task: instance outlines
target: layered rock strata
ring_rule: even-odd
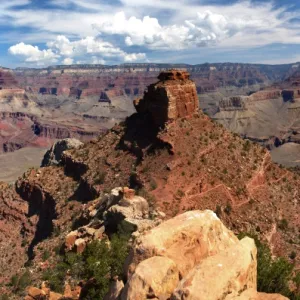
[[[184,71],[171,70],[171,71],[162,72],[157,79],[161,80],[157,83],[149,86],[142,99],[138,99],[134,102],[136,110],[140,113],[149,113],[152,117],[156,126],[163,127],[165,123],[182,117],[191,116],[199,107],[199,103],[195,83],[189,79],[189,74]]]

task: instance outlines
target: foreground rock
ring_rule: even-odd
[[[254,241],[250,238],[246,238],[216,255],[206,258],[189,272],[179,284],[174,293],[172,299],[176,300],[185,299],[221,299],[223,295],[231,294],[238,295],[245,289],[256,289],[257,274],[256,273],[257,266],[256,255],[256,249]]]
[[[240,295],[238,296],[233,295],[229,295],[224,299],[227,300],[288,300],[288,298],[278,294],[273,294],[259,293],[254,289],[248,289]]]
[[[254,241],[247,237],[240,241],[222,223],[212,211],[193,211],[187,212],[163,223],[141,236],[136,242],[127,264],[128,280],[121,294],[121,300],[147,299],[198,300],[239,299],[271,299],[282,300],[286,298],[277,295],[266,295],[256,292],[257,280],[257,263],[256,256],[257,252]]]
[[[62,155],[63,152],[67,150],[74,149],[78,149],[83,143],[76,139],[72,138],[66,138],[68,139],[63,139],[57,142],[45,153],[41,166],[44,167],[52,165],[56,165],[60,163]]]
[[[132,273],[137,265],[142,261],[153,256],[163,256],[172,259],[178,267],[181,276],[185,276],[195,265],[199,263],[205,258],[216,254],[236,244],[238,240],[234,234],[224,226],[213,212],[209,211],[189,211],[165,222],[150,231],[140,238],[133,249],[128,260],[128,274]]]

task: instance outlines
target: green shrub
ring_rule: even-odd
[[[128,248],[127,244],[128,238],[125,236],[113,235],[110,241],[110,246],[107,240],[98,241],[94,241],[88,245],[82,254],[68,253],[64,256],[54,269],[46,270],[43,275],[43,279],[48,281],[52,290],[59,292],[63,292],[63,285],[67,271],[69,270],[71,277],[76,280],[93,280],[93,284],[85,288],[82,293],[83,299],[103,299],[108,290],[111,279],[115,276],[122,276],[122,270],[124,262],[128,254]]]
[[[225,208],[224,211],[226,214],[230,215],[231,211],[232,211],[232,207],[230,203],[228,203]]]
[[[42,254],[42,260],[45,261],[49,259],[51,255],[51,254],[48,250],[44,250]]]
[[[246,236],[248,236],[254,239],[256,244],[257,250],[257,288],[259,292],[272,293],[278,293],[288,297],[293,300],[299,300],[300,295],[296,292],[292,292],[289,287],[290,287],[289,283],[293,281],[297,285],[296,279],[300,277],[300,275],[294,272],[294,264],[289,263],[286,259],[281,257],[273,259],[270,250],[267,245],[261,242],[255,234],[249,234],[241,233],[238,237],[240,239]],[[300,284],[300,279],[297,287],[299,288]]]
[[[13,290],[14,293],[18,293],[24,291],[26,287],[30,285],[31,281],[31,278],[30,273],[27,269],[23,274],[19,275],[13,275],[11,278],[10,284],[8,285],[12,286]]]
[[[278,224],[278,228],[284,231],[288,229],[288,221],[285,219],[283,219],[279,221]]]

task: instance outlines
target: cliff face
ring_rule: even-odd
[[[172,68],[188,71],[196,84],[198,93],[214,91],[221,87],[230,86],[242,87],[243,86],[251,86],[257,84],[266,84],[272,81],[282,79],[292,66],[286,65],[286,68],[279,68],[270,66],[243,64],[233,64],[225,63],[223,64],[183,65],[161,64],[129,64],[117,66],[88,65],[70,66],[58,66],[45,69],[16,69],[14,73],[20,85],[30,91],[43,94],[53,94],[80,97],[84,97],[93,95],[98,96],[107,90],[113,90],[125,92],[125,94],[132,97],[143,94],[145,88],[153,82],[160,72],[168,70]]]
[[[169,71],[167,72],[162,72],[158,77],[160,81],[158,83],[150,85],[145,93],[144,98],[135,100],[135,107],[139,113],[149,113],[157,126],[163,127],[166,122],[174,120],[181,117],[186,117],[191,115],[200,108],[195,84],[189,79],[189,75],[187,72]]]
[[[14,74],[11,70],[7,69],[0,68],[0,89],[9,88],[17,88],[18,84],[18,83],[15,77],[14,78]]]

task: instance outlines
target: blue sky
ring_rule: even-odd
[[[7,67],[27,66],[32,67],[41,67],[58,64],[77,64],[84,63],[115,64],[135,62],[186,63],[195,64],[209,62],[239,62],[280,64],[300,61],[300,1],[290,0],[247,0],[243,1],[227,0],[62,0],[1,0],[0,21],[0,65]]]

